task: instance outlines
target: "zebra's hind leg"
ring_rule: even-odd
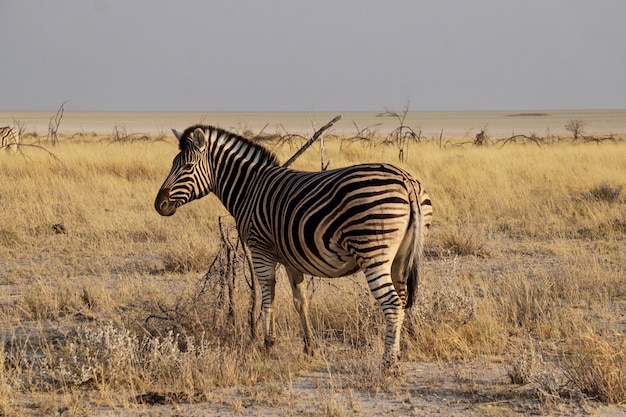
[[[310,355],[314,355],[314,339],[308,312],[308,300],[306,296],[306,291],[304,283],[304,277],[302,273],[291,267],[286,265],[285,268],[287,272],[291,286],[294,305],[299,315],[302,328],[304,333],[303,337],[304,343],[304,352]]]
[[[404,319],[404,311],[401,299],[392,281],[389,266],[385,267],[388,263],[382,265],[365,267],[365,273],[368,285],[373,295],[383,312],[386,322],[385,343],[384,341],[385,349],[383,357],[383,364],[387,369],[397,365],[400,346],[400,337],[403,319]]]

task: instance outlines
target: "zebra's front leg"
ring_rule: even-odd
[[[302,273],[291,267],[286,265],[285,268],[287,272],[291,286],[294,305],[299,315],[304,335],[303,334],[304,346],[304,352],[310,355],[314,355],[314,338],[308,313],[308,300],[304,283],[304,277]]]
[[[276,340],[275,319],[274,315],[275,303],[275,275],[276,263],[266,262],[261,262],[255,259],[253,254],[253,266],[255,274],[261,286],[262,300],[262,305],[264,316],[264,342],[266,350],[270,351]]]

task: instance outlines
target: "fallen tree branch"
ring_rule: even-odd
[[[584,143],[585,142],[594,142],[598,144],[601,142],[605,141],[609,141],[614,143],[618,143],[617,142],[613,134],[608,135],[610,136],[599,137],[589,136],[583,136]]]
[[[504,139],[501,146],[503,147],[505,145],[510,142],[517,142],[517,139],[522,138],[522,139],[526,139],[534,143],[538,146],[541,147],[541,140],[534,135],[529,136],[521,134],[517,134],[519,135],[514,135],[506,139]]]

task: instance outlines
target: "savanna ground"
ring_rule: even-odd
[[[262,348],[258,297],[229,218],[213,196],[184,206],[171,218],[160,217],[153,208],[154,199],[177,151],[174,137],[80,135],[60,137],[55,145],[26,134],[18,154],[0,154],[0,416],[143,416],[261,415],[265,416],[442,415],[621,415],[626,413],[626,241],[626,140],[618,135],[605,140],[525,137],[475,146],[466,137],[449,140],[358,137],[328,137],[325,146],[332,168],[368,161],[397,163],[423,182],[433,201],[435,218],[427,242],[418,306],[408,314],[403,333],[401,373],[388,373],[381,369],[383,319],[360,275],[334,280],[311,278],[308,286],[318,351],[314,358],[303,355],[299,324],[285,276],[278,271],[278,344],[269,356]],[[284,161],[295,152],[302,139],[284,136],[263,141]],[[320,167],[319,146],[315,145],[294,164],[295,169],[316,170]]]

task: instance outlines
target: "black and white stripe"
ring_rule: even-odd
[[[211,192],[215,194],[235,218],[239,233],[251,252],[254,271],[261,285],[264,315],[265,343],[269,348],[276,339],[274,319],[275,270],[278,262],[284,265],[291,283],[295,307],[299,313],[304,333],[305,351],[312,352],[313,338],[303,283],[303,274],[325,277],[339,277],[362,270],[365,274],[369,288],[383,311],[386,323],[384,363],[391,366],[397,359],[404,309],[410,307],[415,300],[423,241],[432,217],[432,209],[429,198],[419,182],[402,169],[388,164],[364,164],[323,172],[303,172],[280,167],[275,156],[264,148],[246,139],[215,127],[199,125],[186,129],[182,134],[174,131],[179,141],[180,152],[174,159],[172,169],[157,195],[154,208],[163,216],[173,215],[178,207]]]
[[[0,127],[0,148],[4,148],[11,152],[15,152],[20,141],[19,133],[14,128],[7,126],[3,127]]]

